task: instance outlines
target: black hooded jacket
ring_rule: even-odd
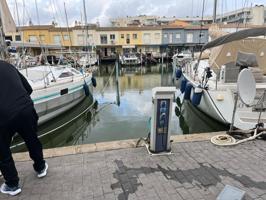
[[[28,106],[33,106],[33,103],[30,97],[31,92],[32,94],[32,89],[30,85],[23,75],[12,65],[4,61],[0,61],[0,127],[4,126],[8,123],[21,111]]]

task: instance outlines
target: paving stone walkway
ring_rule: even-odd
[[[117,150],[71,155],[48,159],[49,167],[49,172],[48,176],[41,180],[36,178],[29,161],[16,163],[21,179],[22,193],[15,197],[9,197],[0,193],[0,200],[12,199],[27,200],[92,200],[114,199],[125,200],[129,199],[148,200],[166,200],[170,199],[177,200],[214,200],[223,188],[227,184],[237,187],[247,192],[246,199],[266,200],[266,141],[256,141],[247,143],[233,147],[218,147],[213,145],[208,141],[200,142],[177,143],[173,144],[173,154],[166,156],[149,156],[145,148],[133,148]]]

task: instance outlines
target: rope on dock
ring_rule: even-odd
[[[245,142],[250,141],[255,139],[263,134],[265,134],[266,132],[264,131],[263,131],[258,134],[257,131],[257,127],[254,131],[254,135],[249,137],[248,138],[237,141],[236,140],[235,138],[231,136],[226,134],[222,135],[218,135],[211,138],[211,142],[216,145],[221,146],[231,146],[240,144]]]
[[[56,128],[49,131],[45,133],[38,136],[38,138],[41,138],[56,131],[69,124],[81,116],[85,113],[92,108],[95,102],[95,99],[94,99],[91,105],[78,115],[72,119],[61,125],[57,127]],[[20,142],[22,143],[19,143],[10,147],[11,149],[21,146],[25,144],[25,142]]]

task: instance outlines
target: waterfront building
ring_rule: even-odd
[[[204,43],[208,42],[208,37],[209,39],[208,32],[208,28],[206,27],[193,26],[183,27],[174,27],[168,26],[170,27],[164,27],[162,30],[162,47],[161,52],[173,52],[171,53],[179,52],[186,49],[195,50],[199,50],[199,49]]]
[[[95,48],[98,43],[98,39],[96,35],[96,25],[92,24],[86,27],[81,25],[77,25],[72,28],[71,27],[73,37],[72,46],[74,49],[79,50],[84,50],[87,48],[90,50],[95,49]],[[88,34],[86,38],[86,33]],[[87,44],[86,42],[87,40]]]
[[[158,25],[157,22],[158,16],[150,16],[144,15],[141,15],[137,16],[132,16],[122,17],[110,19],[111,26],[114,27],[128,27],[135,26],[133,27],[140,26],[151,26]]]
[[[51,44],[60,45],[66,47],[72,46],[72,33],[71,29],[67,30],[69,29],[65,27],[56,27],[53,25],[34,25],[30,26],[26,26],[18,27],[18,32],[16,33],[11,34],[11,37],[7,33],[6,38],[9,39],[9,37],[11,41],[20,41],[28,43],[36,43],[42,45],[53,45]],[[16,35],[15,39],[12,35]]]
[[[143,28],[141,32],[142,41],[142,45],[139,47],[139,51],[140,51],[143,53],[148,53],[152,55],[156,58],[161,57],[160,52],[161,54],[160,49],[162,42],[162,28],[160,27],[145,27],[147,28]]]
[[[85,50],[86,46],[90,50],[96,50],[101,60],[115,59],[116,53],[122,54],[134,52],[135,53],[141,53],[150,54],[157,58],[161,57],[162,53],[172,52],[189,48],[192,49],[196,49],[208,41],[208,28],[204,27],[187,25],[176,21],[172,25],[164,26],[127,27],[99,27],[95,25],[90,25],[86,28],[82,25],[78,25],[69,28],[63,27],[57,27],[53,25],[30,26],[18,27],[18,32],[11,33],[5,37],[13,41],[21,41],[25,47],[46,47],[49,49],[53,48],[62,49],[66,49],[70,48],[77,51]],[[88,34],[86,38],[86,33]],[[39,50],[36,54],[40,52]]]
[[[11,46],[18,48],[24,48],[22,47],[28,48],[33,55],[40,54],[41,52],[41,48],[46,51],[47,50],[53,50],[66,49],[73,46],[73,33],[71,28],[63,27],[57,27],[53,25],[30,25],[32,26],[27,26],[17,27],[17,31],[16,32],[12,32],[6,33],[6,40],[10,40],[11,42]]]
[[[102,59],[109,58],[111,57],[114,58],[116,52],[120,54],[128,53],[137,52],[140,45],[142,45],[142,40],[141,29],[137,27],[99,27],[96,29],[97,45],[97,49]]]
[[[257,5],[249,7],[248,7],[235,10],[230,12],[226,12],[222,14],[216,16],[216,22],[219,23],[227,24],[236,23],[251,25],[261,25],[266,24],[266,7],[263,5]],[[200,24],[203,18],[199,17],[188,17],[186,18],[180,18],[180,20],[182,20],[192,24]],[[203,23],[206,24],[212,24],[213,22],[213,16],[205,16],[203,19]]]
[[[140,26],[157,26],[170,25],[176,22],[174,21],[186,22],[190,24],[196,25],[200,25],[202,23],[206,25],[213,23],[213,16],[204,16],[203,18],[199,16],[193,17],[188,16],[183,18],[173,16],[173,17],[148,16],[144,15],[139,15],[141,16],[136,16],[116,18],[110,20],[111,26],[116,27]],[[228,12],[226,12],[216,16],[217,23],[222,23],[226,24],[235,23],[241,23],[251,25],[261,25],[266,24],[266,7],[263,5],[254,5],[254,6],[242,8]]]

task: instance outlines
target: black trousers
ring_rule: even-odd
[[[45,165],[45,162],[43,158],[43,153],[42,146],[37,136],[37,128],[38,116],[33,106],[28,106],[28,107],[19,112],[16,117],[12,120],[4,127],[0,127],[0,169],[5,180],[7,185],[11,187],[18,186],[19,180],[18,175],[12,155],[10,148],[11,143],[13,135],[17,132],[23,139],[29,151],[29,155],[34,162],[33,166],[34,170],[38,172],[44,169]]]

